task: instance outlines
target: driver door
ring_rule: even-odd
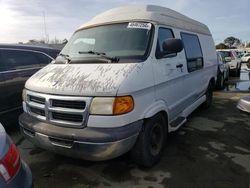
[[[183,85],[184,66],[184,62],[181,59],[179,53],[169,54],[164,56],[158,55],[163,52],[162,45],[165,40],[169,38],[175,38],[172,29],[166,28],[161,26],[158,31],[158,35],[156,51],[156,62],[154,66],[154,71],[156,90],[155,88],[156,100],[164,100],[167,104],[169,112],[169,120],[171,121],[178,117],[180,113],[184,110],[183,99],[184,98]]]

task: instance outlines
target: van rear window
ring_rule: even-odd
[[[198,36],[193,34],[185,33],[181,33],[181,37],[183,42],[186,56],[187,62],[188,72],[192,72],[203,68],[203,56],[199,40]]]

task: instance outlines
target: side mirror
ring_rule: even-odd
[[[225,61],[227,62],[231,62],[232,60],[232,58],[230,57],[225,57]]]
[[[164,52],[164,54],[169,54],[181,52],[183,49],[183,43],[181,39],[177,39],[171,38],[172,39],[167,39],[163,42],[162,47],[162,48]]]

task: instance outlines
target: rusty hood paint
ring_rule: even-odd
[[[30,90],[43,93],[56,94],[63,95],[86,96],[114,96],[117,92],[121,83],[135,68],[139,66],[139,63],[118,63],[116,64],[50,64],[39,71],[35,74],[26,82],[25,87]]]

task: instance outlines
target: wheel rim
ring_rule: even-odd
[[[161,130],[161,125],[159,123],[155,123],[152,129],[150,137],[150,151],[153,156],[154,154],[154,156],[159,154],[161,150],[163,143],[163,133],[164,135],[162,128]]]

